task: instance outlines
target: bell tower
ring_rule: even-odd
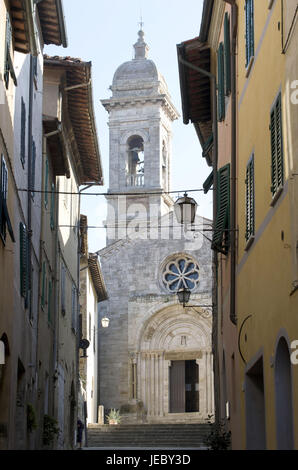
[[[172,138],[171,123],[179,117],[178,113],[171,101],[166,82],[153,61],[147,58],[149,49],[144,39],[144,33],[142,29],[138,33],[138,39],[134,46],[134,59],[119,66],[115,73],[111,87],[112,95],[109,99],[101,100],[102,104],[109,113],[109,137],[110,141],[109,156],[109,187],[107,199],[108,204],[107,227],[107,245],[125,236],[126,227],[129,223],[137,218],[141,226],[145,226],[152,214],[156,217],[162,216],[171,209],[173,202],[167,193],[170,189]]]

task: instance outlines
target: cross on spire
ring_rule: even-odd
[[[140,29],[143,30],[144,23],[142,17],[142,13],[140,17],[140,22],[138,24],[140,25]]]

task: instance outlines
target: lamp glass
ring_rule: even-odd
[[[105,317],[103,319],[102,317],[101,323],[103,328],[107,328],[109,326],[109,322],[110,322],[109,318]]]
[[[183,305],[189,302],[190,298],[190,290],[184,288],[182,289],[181,289],[177,292],[179,303],[183,304]]]
[[[177,219],[178,223],[183,224],[193,224],[195,220],[197,205],[196,201],[192,198],[189,198],[186,193],[185,193],[184,197],[180,198],[175,202],[174,207],[175,214]]]

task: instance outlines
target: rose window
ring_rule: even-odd
[[[175,292],[180,289],[185,288],[190,290],[194,290],[197,286],[199,282],[199,268],[196,262],[190,258],[181,256],[175,260],[168,262],[164,269],[162,277],[163,283],[167,290],[171,292]]]

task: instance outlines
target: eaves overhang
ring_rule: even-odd
[[[79,184],[81,185],[93,183],[99,185],[104,185],[100,150],[98,141],[93,102],[91,70],[92,66],[91,62],[85,62],[79,59],[68,57],[60,57],[56,56],[52,57],[45,55],[44,60],[45,67],[53,70],[57,69],[65,71],[65,82],[64,93],[69,119],[72,129],[76,145],[78,155],[76,163],[78,174]]]

